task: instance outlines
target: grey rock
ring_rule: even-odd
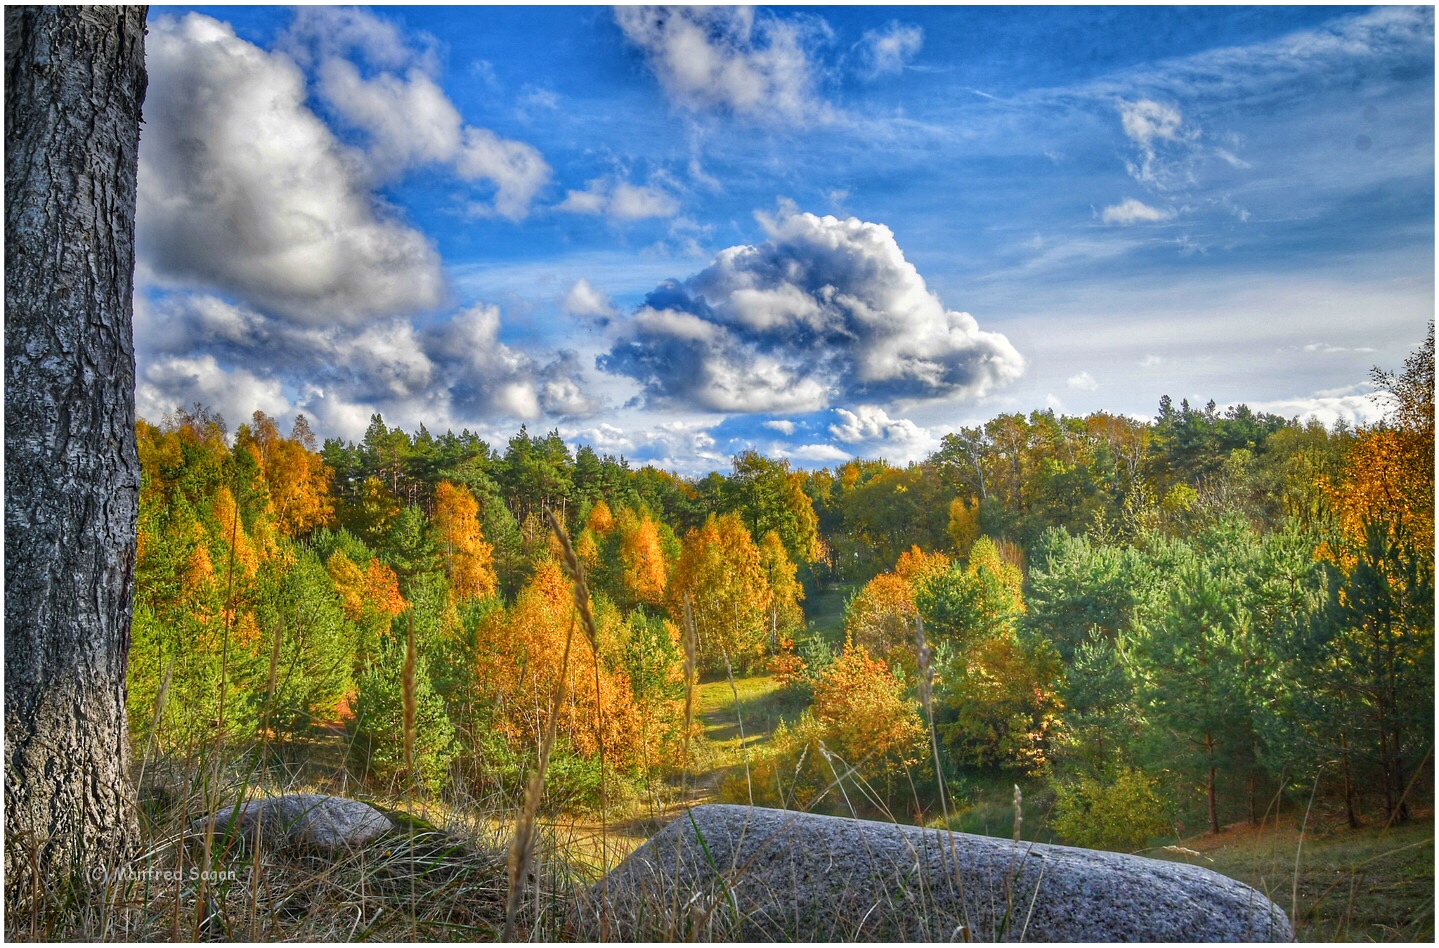
[[[654,836],[594,887],[584,909],[584,931],[624,940],[691,939],[761,941],[933,941],[976,940],[1051,942],[1292,941],[1292,927],[1285,913],[1255,889],[1204,868],[1129,855],[955,833],[911,826],[731,805],[695,807]]]
[[[259,843],[268,848],[300,847],[331,852],[363,845],[378,836],[396,829],[390,819],[369,805],[359,801],[318,794],[289,794],[250,801],[237,809],[228,808],[191,822],[187,835],[193,838],[203,835],[213,819],[217,836],[240,834],[248,844],[254,845],[258,834]]]

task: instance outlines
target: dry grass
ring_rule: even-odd
[[[216,835],[210,841],[208,862],[204,836],[186,830],[193,820],[252,798],[317,789],[303,784],[280,785],[258,771],[248,753],[219,762],[201,759],[152,763],[142,795],[143,853],[130,863],[93,870],[43,906],[6,912],[6,938],[29,940],[134,941],[495,941],[505,929],[507,839],[502,837],[500,813],[430,806],[416,800],[370,801],[391,816],[398,829],[352,850],[328,853]],[[543,939],[563,937],[570,894],[592,878],[567,860],[559,839],[541,837],[516,927],[523,936]]]
[[[1186,839],[1181,844],[1192,856],[1172,850],[1151,855],[1202,865],[1249,884],[1266,893],[1292,916],[1297,940],[1305,942],[1367,941],[1433,943],[1434,937],[1435,856],[1432,812],[1412,822],[1384,829],[1381,824],[1352,830],[1340,821],[1307,827],[1301,849],[1299,825],[1289,818],[1257,828],[1245,824],[1226,828],[1223,833]]]

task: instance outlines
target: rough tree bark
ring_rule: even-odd
[[[140,474],[134,434],[134,363],[131,325],[138,136],[144,88],[144,7],[6,7],[5,32],[5,896],[12,911],[127,854],[135,839],[124,698]]]

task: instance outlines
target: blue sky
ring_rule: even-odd
[[[286,420],[303,411],[321,436],[358,438],[377,410],[392,425],[476,431],[500,448],[520,424],[690,475],[721,468],[747,447],[809,467],[860,457],[920,460],[950,431],[1010,411],[1154,413],[1161,395],[1357,423],[1378,417],[1367,380],[1371,365],[1394,367],[1422,340],[1434,310],[1434,36],[1432,7],[812,7],[808,8],[454,7],[152,7],[146,48],[151,82],[142,127],[136,300],[137,410],[154,421],[176,405],[207,402],[236,425],[257,408]]]

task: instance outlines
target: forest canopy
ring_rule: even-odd
[[[808,771],[822,747],[883,793],[904,794],[903,773],[1013,772],[1046,778],[1060,796],[1057,823],[1082,843],[1104,841],[1085,825],[1113,794],[1146,802],[1149,828],[1185,811],[1216,829],[1320,780],[1349,820],[1405,818],[1415,793],[1433,793],[1424,776],[1433,741],[1433,332],[1400,373],[1375,373],[1389,400],[1386,421],[1361,429],[1161,399],[1156,416],[1006,414],[947,435],[934,455],[904,467],[869,459],[811,471],[751,451],[735,457],[730,471],[692,480],[522,429],[500,447],[469,433],[402,432],[375,415],[360,442],[318,441],[301,415],[286,435],[261,411],[236,428],[201,404],[137,426],[143,475],[129,704],[135,740],[142,746],[178,746],[214,735],[284,741],[326,728],[349,734],[353,773],[378,786],[513,792],[543,732],[548,697],[570,668],[556,751],[570,806],[593,805],[602,772],[640,786],[661,778],[690,747],[682,701],[689,676],[773,672],[809,706],[772,740],[771,775],[790,774],[817,804],[825,775]],[[564,524],[593,600],[594,635],[574,635],[574,598],[546,512]],[[829,630],[805,615],[807,601],[844,589],[844,618]],[[933,723],[940,754],[926,753],[926,723]],[[403,704],[418,724],[407,739]]]

